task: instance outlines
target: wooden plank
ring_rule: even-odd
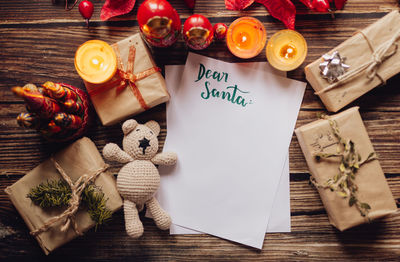
[[[19,74],[10,74],[9,76],[5,76],[0,84],[0,104],[3,104],[5,107],[11,104],[18,105],[20,111],[24,109],[23,100],[12,94],[11,87],[28,83],[33,81],[37,86],[48,80],[61,81],[75,86],[80,88],[85,89],[83,83],[75,72],[69,77],[55,77],[50,75],[27,74],[23,73]],[[387,81],[387,85],[376,88],[350,104],[348,107],[355,106],[360,106],[361,110],[376,111],[400,111],[400,91],[398,87],[400,84],[400,74]],[[308,84],[302,103],[301,108],[304,110],[325,110],[325,107],[320,99],[314,94],[314,90]],[[302,76],[289,74],[289,78],[305,81]]]
[[[0,1],[0,8],[1,12],[0,17],[0,24],[23,23],[31,22],[36,23],[45,23],[59,21],[79,22],[84,28],[84,22],[76,7],[70,11],[64,11],[65,0],[57,0],[55,5],[51,4],[51,0],[38,0],[34,1],[18,0],[12,1]],[[227,10],[223,1],[215,1],[197,0],[194,11],[187,8],[183,1],[179,0],[170,0],[171,5],[175,8],[182,19],[185,19],[193,13],[202,14],[208,17],[226,17],[249,16],[264,16],[271,20],[273,19],[263,5],[255,3],[245,10],[241,11],[235,11]],[[388,12],[397,8],[397,0],[380,0],[376,1],[360,0],[349,0],[344,9],[336,12],[339,14],[354,13],[371,13],[372,10],[375,13]],[[134,8],[129,14],[112,19],[113,21],[124,20],[135,20],[139,6],[144,0],[137,1]],[[319,14],[309,10],[298,0],[293,0],[297,10],[297,14],[309,16]],[[91,20],[94,22],[101,22],[100,17],[100,11],[105,1],[92,1],[94,5],[94,13]],[[68,2],[72,4],[72,0]]]
[[[307,215],[313,216],[314,215],[326,214],[323,206],[317,191],[313,186],[309,184],[309,174],[291,174],[290,190],[291,196],[291,212],[292,216]],[[4,189],[16,182],[19,178],[25,174],[25,172],[18,173],[14,172],[6,175],[4,174],[0,175],[0,207],[0,217],[8,217],[13,208],[11,203],[4,192]],[[394,198],[400,201],[400,174],[395,174],[391,175],[387,175],[387,179]],[[116,174],[119,169],[115,168],[110,171]]]
[[[3,128],[0,132],[0,139],[2,146],[0,149],[0,170],[9,171],[26,171],[33,168],[38,163],[65,144],[59,146],[46,142],[34,130],[27,130],[19,127],[14,119],[18,113],[24,109],[23,104],[12,104],[8,105],[0,104],[0,118]],[[398,112],[386,111],[379,112],[371,111],[361,111],[364,122],[382,166],[384,172],[389,174],[400,173],[400,148],[398,144],[400,140],[400,116]],[[89,132],[87,136],[94,140],[100,151],[107,142],[116,142],[120,144],[123,136],[119,125],[115,125],[110,127],[102,127],[98,121],[97,123]],[[289,152],[290,158],[290,169],[292,173],[307,173],[308,169],[302,153],[295,136],[293,136]],[[162,130],[159,139],[162,145],[164,142],[166,133],[165,112],[165,105],[161,105],[141,114],[137,118],[139,121],[144,122],[150,119],[154,119],[160,123]],[[299,114],[296,126],[297,127],[313,121],[317,119],[317,113],[321,113],[324,111],[314,111],[302,110]]]
[[[145,233],[139,240],[129,238],[124,232],[123,215],[121,211],[114,214],[112,224],[101,228],[96,233],[92,230],[88,232],[82,237],[74,240],[55,251],[48,257],[59,261],[84,260],[124,260],[128,258],[134,261],[138,260],[161,261],[189,261],[210,260],[217,261],[221,260],[236,261],[291,261],[295,260],[320,261],[324,260],[335,261],[365,261],[372,257],[377,257],[381,261],[395,261],[400,255],[400,240],[397,236],[400,219],[398,215],[386,218],[376,223],[357,227],[341,233],[329,225],[326,215],[319,215],[311,216],[305,215],[292,217],[292,233],[272,233],[266,235],[263,250],[260,251],[214,237],[206,235],[169,236],[167,232],[158,230],[150,219],[141,218],[144,223]],[[17,214],[10,214],[9,219],[2,226],[5,237],[0,243],[0,258],[21,259],[29,255],[30,259],[36,260],[43,259],[43,254],[35,240],[28,234],[27,229]]]
[[[133,29],[122,25],[113,27],[101,26],[93,28],[88,31],[80,26],[55,23],[48,27],[32,26],[9,28],[0,28],[0,34],[4,37],[0,38],[0,56],[4,59],[0,65],[0,103],[8,104],[13,102],[20,103],[21,99],[17,98],[10,92],[9,88],[16,85],[22,85],[29,82],[40,84],[48,80],[53,81],[62,81],[83,88],[83,84],[74,68],[74,53],[80,44],[92,38],[100,38],[111,43],[122,39],[138,31],[137,26]],[[305,62],[302,67],[289,73],[287,77],[304,81],[304,66],[313,61],[327,51],[351,36],[356,29],[363,28],[373,21],[365,18],[351,18],[325,21],[327,29],[321,29],[319,24],[310,19],[299,22],[299,29],[307,39],[310,51]],[[396,111],[400,110],[400,92],[397,87],[400,81],[400,75],[388,81],[386,88],[377,88],[357,101],[353,105],[359,104],[365,110],[376,110],[381,111],[385,110]],[[182,38],[177,44],[167,50],[161,49],[153,50],[154,57],[158,65],[162,67],[167,64],[184,64],[187,52]],[[230,54],[223,42],[216,42],[207,49],[198,53],[231,62],[242,62]],[[314,96],[312,88],[308,86],[302,106],[303,109],[324,109],[323,104]],[[266,22],[272,35],[279,28],[276,23]],[[265,53],[261,54],[250,61],[265,61]],[[351,27],[348,25],[351,19]],[[318,36],[314,33],[318,30]]]
[[[0,10],[2,10],[2,14],[0,16],[0,24],[18,23],[34,22],[45,23],[57,21],[80,22],[84,28],[85,24],[78,10],[77,4],[71,11],[65,11],[65,0],[56,0],[56,4],[52,4],[50,0],[40,0],[34,1],[16,0],[14,1],[0,1]],[[169,1],[172,5],[182,17],[188,17],[191,13],[183,1],[174,0]],[[91,1],[94,6],[94,12],[91,21],[100,21],[100,13],[101,9],[104,4],[104,1]],[[139,5],[144,1],[137,1],[134,8],[129,14],[112,19],[114,20],[131,20],[135,19]],[[75,1],[69,0],[69,7]]]

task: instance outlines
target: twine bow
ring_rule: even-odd
[[[129,48],[127,67],[124,71],[124,66],[121,58],[119,49],[118,44],[113,44],[112,47],[114,48],[117,60],[117,73],[119,77],[118,79],[107,83],[93,90],[89,91],[89,95],[93,96],[106,90],[116,87],[118,92],[122,90],[129,86],[143,109],[146,110],[150,108],[146,103],[140,91],[136,85],[136,82],[145,78],[157,72],[161,72],[161,69],[155,66],[151,68],[147,69],[142,72],[134,74],[134,66],[136,51],[135,45],[131,45]]]
[[[315,93],[317,95],[319,95],[337,87],[344,83],[349,81],[358,75],[365,70],[368,79],[373,79],[376,75],[384,85],[385,81],[377,72],[378,68],[384,61],[392,56],[397,52],[398,48],[398,43],[396,43],[400,38],[400,29],[393,37],[386,42],[379,46],[375,51],[373,49],[372,59],[338,77],[336,82]],[[372,45],[367,37],[361,32],[360,32],[366,40],[370,48],[372,49]]]
[[[381,46],[374,52],[372,61],[368,67],[367,66],[366,73],[368,78],[371,79],[377,76],[381,79],[382,83],[384,81],[377,73],[378,68],[383,61],[384,61],[396,53],[398,48],[398,43],[394,43],[400,35],[392,40]],[[393,46],[395,47],[389,52],[389,49]]]
[[[54,217],[50,219],[41,227],[35,230],[30,232],[31,235],[36,236],[46,231],[54,224],[59,221],[64,220],[65,221],[61,228],[61,232],[66,232],[71,225],[78,236],[83,234],[79,229],[75,219],[75,215],[78,210],[81,199],[81,195],[85,187],[91,182],[96,180],[98,176],[108,168],[108,164],[96,171],[91,175],[84,174],[74,183],[71,179],[65,172],[60,165],[56,162],[54,158],[51,158],[51,160],[54,164],[55,167],[65,181],[67,182],[71,189],[71,197],[68,208],[60,215]]]

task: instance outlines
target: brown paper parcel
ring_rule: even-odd
[[[322,91],[330,86],[327,80],[321,77],[319,65],[324,61],[322,57],[313,62],[305,67],[305,74],[308,81],[319,96],[326,107],[329,111],[336,112],[345,106],[377,86],[383,83],[388,79],[400,72],[400,50],[397,50],[400,43],[400,37],[394,38],[400,35],[400,15],[399,11],[393,11],[371,25],[357,33],[327,53],[330,55],[335,51],[339,51],[340,55],[346,58],[345,63],[350,66],[346,74],[352,73],[350,72],[363,64],[368,65],[373,64],[373,72],[376,68],[376,72],[370,80],[368,77],[368,66],[354,77],[335,87],[326,92]],[[396,39],[385,54],[379,55],[386,44],[388,44],[392,38]],[[384,56],[393,54],[386,58]],[[374,56],[374,51],[377,51]]]
[[[30,190],[43,182],[62,179],[55,167],[52,161],[48,159],[28,173],[14,184],[6,188],[6,192],[14,205],[26,223],[31,232],[41,227],[50,219],[63,213],[64,209],[44,209],[37,205],[33,204],[31,200],[27,196]],[[54,155],[54,158],[71,178],[75,182],[84,173],[89,175],[106,165],[94,144],[90,139],[84,137]],[[44,252],[48,254],[55,249],[76,237],[77,235],[71,225],[65,233],[60,230],[65,221],[60,221],[55,224],[48,230],[36,236],[36,238]],[[107,200],[106,206],[113,212],[122,207],[122,200],[117,190],[115,180],[113,176],[107,172],[102,172],[95,181],[95,185],[99,187],[104,193]],[[84,232],[95,225],[90,216],[84,209],[77,211],[75,218],[80,232]]]
[[[108,85],[113,82],[119,83],[119,76],[117,72],[112,79],[103,84],[92,84],[85,81],[85,85],[88,91],[96,111],[103,125],[111,125],[116,123],[129,117],[145,111],[145,110],[134,93],[131,85],[129,84],[123,89],[117,89],[118,83],[115,88],[105,88],[99,92],[96,91],[98,89]],[[138,33],[116,43],[119,49],[114,51],[119,52],[125,71],[127,66],[130,46],[134,45],[136,49],[133,74],[138,74],[156,66],[149,51]],[[169,96],[164,79],[160,72],[155,72],[142,79],[135,82],[136,86],[148,109],[169,100]],[[95,90],[95,94],[91,94]]]
[[[311,174],[315,179],[318,184],[322,184],[330,178],[334,177],[339,171],[340,158],[333,158],[316,160],[315,154],[320,152],[327,153],[336,153],[338,140],[334,134],[328,120],[321,119],[295,129],[295,132],[309,168]],[[360,201],[368,203],[371,207],[368,217],[374,219],[390,214],[396,211],[397,207],[378,160],[373,160],[362,165],[356,174],[355,183],[358,188],[358,197]],[[327,212],[331,224],[341,231],[363,223],[367,222],[367,219],[361,215],[355,205],[349,207],[349,199],[342,197],[328,189],[318,188],[319,194]],[[354,142],[355,148],[361,156],[361,159],[366,159],[370,153],[375,151],[374,150],[363,123],[357,107],[353,107],[338,114],[330,116],[329,119],[336,121],[342,137],[350,139]]]

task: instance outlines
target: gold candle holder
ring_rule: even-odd
[[[231,53],[240,58],[251,58],[257,56],[261,52],[265,45],[267,36],[265,28],[262,23],[258,20],[252,17],[241,17],[232,22],[227,31],[226,40],[227,46]]]
[[[306,41],[302,35],[294,30],[287,29],[279,31],[272,36],[268,42],[266,49],[266,55],[269,63],[275,68],[282,71],[290,71],[295,69],[299,67],[304,61],[307,55],[307,45]]]

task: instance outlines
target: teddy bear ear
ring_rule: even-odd
[[[136,120],[132,119],[128,119],[130,120],[125,121],[122,126],[122,130],[124,134],[125,135],[129,134],[138,124]]]
[[[156,121],[152,120],[145,123],[145,125],[151,129],[156,135],[157,137],[160,131],[160,127],[158,123]]]

